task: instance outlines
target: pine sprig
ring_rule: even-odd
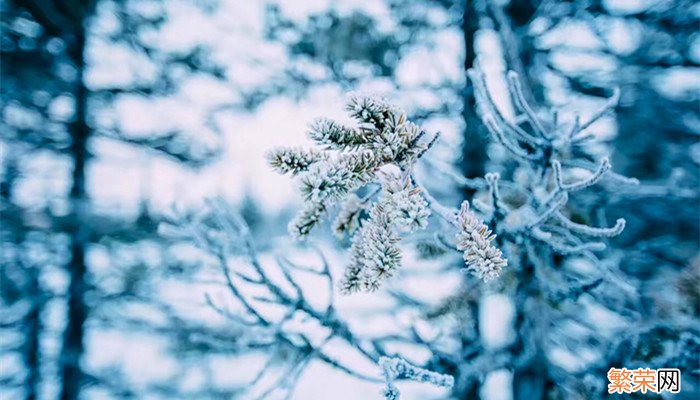
[[[266,157],[270,165],[278,172],[282,174],[291,173],[294,175],[308,170],[310,166],[324,159],[326,155],[314,149],[292,148],[277,148],[267,153]]]
[[[401,262],[401,253],[398,247],[401,233],[410,233],[418,229],[426,228],[430,213],[426,202],[408,178],[397,173],[385,173],[382,177],[382,186],[383,192],[381,198],[371,207],[369,219],[364,221],[360,229],[353,239],[353,244],[351,248],[351,263],[348,267],[348,272],[340,285],[342,293],[351,293],[359,291],[372,292],[379,288],[383,281],[394,276]]]
[[[360,220],[360,214],[364,208],[364,203],[358,196],[353,193],[348,196],[341,208],[332,226],[334,233],[338,238],[343,238],[346,233],[353,234],[359,226]]]
[[[463,257],[467,265],[466,269],[479,278],[485,281],[491,280],[499,276],[502,270],[507,264],[507,260],[503,258],[501,250],[490,244],[496,237],[486,225],[478,219],[474,213],[469,209],[469,202],[463,202],[457,219],[460,229],[456,236],[458,249],[464,252]]]
[[[367,132],[360,130],[362,129],[348,127],[326,118],[319,118],[311,124],[308,135],[315,143],[337,149],[342,149],[354,147],[368,143],[369,139]]]
[[[426,134],[416,125],[408,121],[405,112],[382,99],[378,100],[370,97],[352,96],[347,106],[350,116],[359,123],[358,127],[350,127],[325,118],[318,119],[311,124],[307,135],[318,147],[312,150],[290,149],[276,149],[268,157],[271,166],[278,171],[299,176],[299,190],[306,204],[290,224],[289,231],[296,238],[305,238],[326,212],[339,202],[345,202],[333,224],[334,233],[338,236],[348,233],[352,235],[351,263],[340,286],[343,292],[376,290],[384,280],[394,275],[400,264],[401,252],[398,246],[402,234],[425,228],[429,216],[428,205],[419,190],[415,188],[409,178],[413,165],[436,140],[422,140]],[[382,194],[375,204],[360,199],[354,192],[369,184],[381,184]],[[400,169],[400,173],[379,176],[378,171],[384,167]],[[365,209],[369,210],[369,220],[360,221],[361,213]]]
[[[288,226],[288,231],[290,235],[298,239],[306,237],[310,232],[320,221],[326,209],[323,203],[319,202],[308,202],[292,221],[291,220]]]

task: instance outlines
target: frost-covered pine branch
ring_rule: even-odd
[[[292,237],[298,238],[302,238],[309,234],[309,233],[314,226],[318,224],[326,210],[325,205],[321,202],[310,201],[305,204],[303,208],[288,225],[288,231]]]
[[[409,233],[426,227],[430,213],[427,207],[427,203],[422,197],[419,190],[413,186],[408,176],[404,176],[398,171],[382,173],[382,194],[379,200],[371,207],[369,219],[363,221],[359,232],[354,236],[350,254],[351,262],[340,284],[340,291],[347,294],[359,291],[375,291],[385,279],[392,277],[400,264],[401,258],[401,252],[398,246],[401,233]]]
[[[324,145],[330,148],[341,149],[349,148],[368,143],[369,139],[367,132],[357,128],[350,128],[331,120],[324,118],[320,118],[313,122],[308,133],[309,138],[320,145]]]
[[[311,165],[319,161],[323,158],[323,154],[312,149],[292,148],[281,148],[270,151],[267,155],[268,162],[277,172],[284,174],[288,173],[297,174],[308,170]]]
[[[479,278],[486,281],[492,280],[500,275],[502,269],[507,265],[507,261],[503,258],[501,250],[491,244],[496,237],[486,225],[478,219],[475,215],[469,208],[469,203],[464,201],[457,218],[461,229],[457,234],[457,248],[464,252],[464,259],[467,265],[467,270]]]
[[[309,131],[309,137],[319,148],[304,150],[298,148],[278,149],[269,156],[271,166],[282,173],[290,171],[299,176],[300,192],[306,203],[289,225],[290,234],[303,239],[338,202],[343,204],[333,224],[335,235],[351,234],[350,263],[339,286],[342,293],[376,290],[384,280],[393,276],[400,265],[401,253],[399,246],[401,236],[427,227],[431,207],[411,178],[415,163],[434,144],[437,134],[429,138],[418,126],[407,120],[405,112],[383,100],[360,96],[352,96],[346,109],[358,123],[358,127],[348,127],[327,119],[315,120]],[[357,193],[360,189],[370,193],[369,197],[361,199]]]
[[[350,263],[339,286],[341,293],[346,294],[361,291],[373,291],[379,288],[383,280],[390,278],[394,275],[401,262],[401,252],[398,245],[400,238],[392,226],[388,211],[380,204],[375,204],[372,209],[370,222],[365,222],[358,233],[354,236],[350,253]]]
[[[360,214],[365,208],[365,203],[354,193],[348,196],[344,202],[336,218],[333,223],[333,229],[334,233],[337,237],[342,239],[346,233],[351,235],[358,229],[360,222]]]

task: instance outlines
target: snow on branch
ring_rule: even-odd
[[[619,180],[618,176],[611,172],[611,166],[608,158],[603,158],[597,166],[590,166],[591,155],[587,155],[583,138],[588,135],[585,130],[616,106],[619,99],[619,91],[615,90],[608,102],[587,121],[582,124],[577,116],[571,129],[567,128],[559,121],[557,110],[548,110],[545,114],[551,116],[551,120],[542,119],[533,106],[528,103],[517,73],[509,70],[507,77],[509,92],[517,114],[511,122],[501,113],[487,85],[484,73],[478,63],[468,73],[473,85],[480,116],[484,124],[496,141],[504,147],[512,157],[520,162],[520,177],[532,177],[531,186],[528,190],[526,203],[522,217],[516,213],[510,215],[507,209],[503,218],[510,221],[510,226],[494,225],[508,233],[510,238],[528,237],[547,244],[556,252],[567,254],[600,250],[606,246],[598,242],[589,243],[578,237],[612,237],[620,234],[626,225],[624,219],[618,219],[613,227],[607,228],[592,227],[586,224],[571,221],[564,210],[572,193],[595,185],[607,176]],[[588,177],[576,181],[564,182],[562,165],[573,166],[585,165],[584,169],[591,172]],[[495,208],[498,200],[493,198]],[[628,183],[636,183],[631,178]]]
[[[321,254],[322,269],[297,265],[285,257],[276,257],[279,275],[270,266],[263,266],[259,258],[248,227],[244,219],[221,200],[207,201],[205,207],[190,215],[176,215],[172,224],[165,224],[159,229],[163,234],[192,243],[220,268],[234,307],[230,309],[219,297],[207,296],[206,301],[217,313],[241,329],[241,335],[230,351],[242,353],[270,348],[280,351],[269,351],[269,358],[256,377],[248,385],[251,390],[270,382],[262,377],[272,373],[271,364],[280,364],[288,371],[265,389],[258,398],[265,398],[273,391],[290,392],[294,387],[306,365],[312,360],[317,359],[332,367],[357,378],[372,382],[382,382],[376,378],[328,354],[326,344],[335,339],[343,341],[373,363],[384,354],[381,344],[382,336],[375,339],[358,338],[340,318],[334,306],[334,285],[329,266]],[[308,299],[295,271],[311,273],[327,283],[329,294],[327,304],[318,304]],[[289,323],[299,317],[325,328],[321,332],[295,328]],[[284,352],[290,357],[279,358]],[[234,264],[232,260],[245,261]],[[283,310],[281,314],[272,310]]]
[[[400,393],[394,382],[400,379],[407,379],[431,384],[439,387],[450,388],[454,385],[454,379],[451,375],[442,374],[427,370],[416,366],[398,357],[380,357],[379,362],[386,385],[383,391],[384,398],[387,400],[400,400]]]
[[[568,184],[563,183],[561,167],[561,163],[557,160],[552,161],[552,165],[557,185],[561,190],[570,191],[577,191],[596,184],[611,168],[610,162],[607,158],[603,158],[598,168],[589,178]]]
[[[609,228],[601,228],[591,227],[587,225],[573,222],[560,212],[555,213],[557,219],[563,226],[576,233],[594,237],[613,237],[619,235],[623,231],[626,224],[626,221],[622,218],[617,219],[615,225]]]

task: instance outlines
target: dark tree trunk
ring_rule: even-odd
[[[468,178],[483,177],[486,170],[488,140],[482,124],[476,110],[476,103],[473,86],[467,77],[467,71],[474,66],[476,59],[475,41],[480,22],[485,12],[483,0],[465,0],[462,18],[462,29],[465,53],[463,66],[465,81],[462,93],[462,109],[463,131],[459,166],[461,174]],[[468,304],[474,323],[474,338],[464,339],[462,345],[464,349],[472,345],[474,340],[479,340],[479,319],[480,295],[476,294],[470,298]],[[454,388],[453,395],[461,399],[478,399],[481,385],[478,381],[472,380]],[[463,192],[464,199],[471,200],[476,190],[466,188]]]
[[[40,349],[40,334],[42,329],[41,318],[41,313],[43,301],[43,296],[39,284],[39,270],[37,265],[28,266],[29,281],[28,294],[32,299],[32,306],[25,319],[25,324],[24,360],[27,370],[27,375],[25,385],[25,399],[30,400],[34,400],[38,399],[38,390],[41,378],[40,367],[41,356]]]
[[[504,10],[493,1],[489,1],[489,12],[495,23],[503,49],[505,61],[508,69],[518,73],[526,100],[532,104],[544,104],[545,100],[542,88],[537,78],[538,74],[533,40],[527,33],[529,23],[534,17],[537,10],[537,4],[529,0],[512,0]]]
[[[476,103],[474,95],[473,86],[466,78],[466,71],[474,66],[476,55],[474,45],[476,34],[479,28],[479,20],[483,13],[483,4],[478,0],[466,0],[463,12],[462,27],[465,49],[464,69],[465,75],[465,85],[462,95],[462,117],[464,125],[463,141],[461,147],[461,155],[460,168],[463,175],[468,178],[480,177],[484,175],[487,158],[487,141],[479,118],[476,112]],[[474,193],[474,190],[465,190],[465,197],[470,200]]]
[[[75,42],[70,52],[71,58],[78,73],[75,93],[76,111],[74,120],[69,127],[72,139],[71,152],[74,162],[72,177],[73,182],[70,194],[72,207],[72,224],[69,232],[71,240],[71,260],[69,266],[70,283],[67,295],[68,303],[68,313],[61,356],[61,378],[62,383],[60,399],[65,400],[78,400],[82,380],[81,359],[84,352],[84,340],[85,322],[87,318],[87,307],[85,301],[87,286],[86,278],[87,270],[85,256],[88,239],[88,228],[85,222],[88,205],[85,182],[85,169],[88,156],[87,142],[90,134],[86,112],[88,92],[84,82],[84,64],[85,32],[81,29],[75,36]]]
[[[539,261],[529,259],[527,252],[521,256],[520,264],[521,268],[517,274],[518,284],[514,299],[515,313],[514,330],[516,334],[515,343],[510,347],[512,360],[518,360],[518,364],[513,372],[513,400],[545,400],[552,385],[550,381],[542,343],[546,328],[542,326],[542,321],[544,309],[542,305],[538,304],[541,300],[542,296],[538,287],[534,263]]]

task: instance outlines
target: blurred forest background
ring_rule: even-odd
[[[589,128],[599,140],[592,152],[609,156],[616,172],[642,181],[630,197],[624,188],[614,195],[597,196],[596,210],[627,219],[626,232],[614,239],[607,255],[635,285],[642,321],[662,321],[617,350],[635,352],[638,360],[652,359],[673,343],[691,353],[685,381],[689,396],[698,394],[700,289],[699,227],[700,101],[700,4],[692,0],[415,0],[308,0],[304,1],[180,0],[2,0],[0,50],[0,397],[4,399],[223,398],[278,398],[274,392],[251,392],[251,386],[266,386],[255,370],[271,370],[291,357],[282,346],[246,346],[241,339],[250,334],[233,325],[211,304],[228,296],[222,270],[201,258],[194,245],[157,229],[178,214],[198,213],[207,198],[221,198],[245,220],[264,263],[282,263],[279,253],[306,265],[320,262],[313,246],[294,244],[286,235],[286,223],[300,203],[292,184],[266,166],[264,153],[273,146],[303,143],[307,124],[316,116],[342,117],[347,91],[378,93],[403,106],[427,131],[442,131],[429,167],[469,178],[481,177],[504,159],[475,112],[474,90],[466,75],[479,56],[495,93],[506,93],[503,71],[510,68],[521,76],[530,103],[560,110],[561,118],[593,114],[618,87],[622,96],[614,112]],[[292,398],[379,398],[379,385],[348,374],[329,363],[314,361],[298,374]],[[543,393],[511,389],[514,377],[507,369],[484,373],[477,384],[460,388],[454,398],[574,398],[547,388]],[[477,290],[465,299],[476,318],[513,312],[512,300],[501,294]],[[388,324],[375,314],[388,312],[384,303],[365,298],[352,306],[358,330]],[[326,228],[313,238],[333,269],[344,266],[347,242],[337,242]],[[456,204],[475,192],[431,171],[430,188],[444,200]],[[546,355],[563,371],[585,368],[590,354],[573,352],[565,349]],[[498,348],[509,342],[506,328],[481,324],[482,340]],[[458,290],[461,277],[451,274],[447,286],[418,282],[419,287],[438,296]],[[413,385],[405,394],[408,398],[438,398],[447,392]],[[594,317],[612,323],[624,319],[619,315],[599,314]],[[402,309],[393,317],[410,319]]]

